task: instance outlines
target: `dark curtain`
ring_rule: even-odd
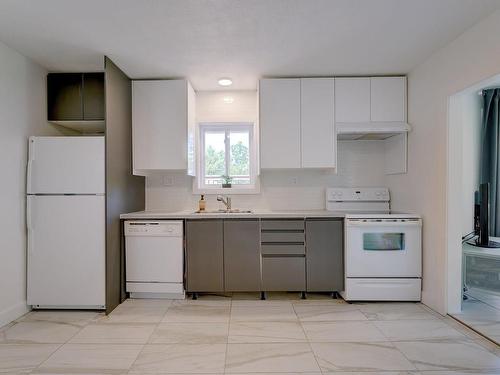
[[[499,107],[500,89],[483,90],[483,107],[481,137],[482,146],[480,176],[481,183],[490,183],[490,236],[500,237],[500,185],[500,148],[500,128]]]

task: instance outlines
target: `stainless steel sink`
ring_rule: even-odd
[[[210,210],[200,211],[198,210],[193,213],[200,214],[249,214],[253,212],[252,210],[247,210],[233,209],[227,210],[222,209],[218,210]]]

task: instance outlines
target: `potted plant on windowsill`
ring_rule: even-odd
[[[231,188],[232,186],[232,177],[231,177],[227,175],[222,175],[221,178],[223,179],[222,188]]]

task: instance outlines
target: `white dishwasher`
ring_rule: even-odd
[[[183,281],[183,221],[125,221],[124,233],[125,237],[126,290],[130,293],[131,298],[160,298],[183,299],[185,295]]]

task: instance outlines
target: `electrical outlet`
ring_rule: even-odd
[[[292,185],[297,185],[298,183],[298,177],[294,176],[296,177],[292,177],[291,181]]]
[[[163,186],[173,186],[174,184],[174,177],[172,176],[163,176],[163,178],[162,182]]]

